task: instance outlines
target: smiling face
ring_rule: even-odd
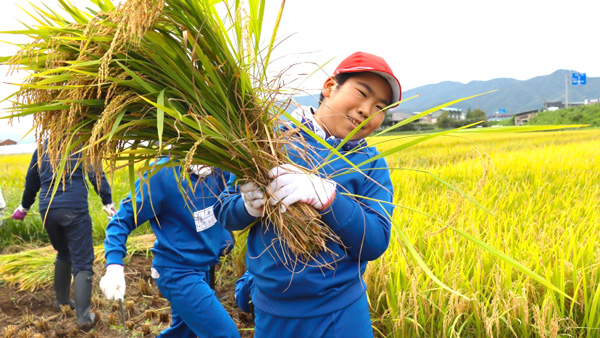
[[[376,115],[363,126],[357,133],[353,135],[352,140],[364,138],[368,136],[379,127],[385,116],[384,108],[391,103],[391,89],[387,81],[373,73],[365,72],[363,73],[353,73],[342,85],[338,85],[332,76],[327,80],[322,88],[323,101],[315,113],[315,119],[328,134],[340,138],[344,138],[363,121],[372,115]]]

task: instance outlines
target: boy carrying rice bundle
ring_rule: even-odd
[[[236,186],[232,184],[220,197],[214,208],[218,221],[229,230],[241,230],[259,220],[249,231],[246,264],[252,278],[245,277],[245,281],[253,280],[251,289],[238,285],[237,290],[251,290],[255,316],[255,337],[373,337],[365,286],[362,276],[369,261],[376,259],[385,252],[390,241],[393,188],[387,165],[375,148],[367,146],[365,139],[383,122],[385,110],[401,99],[401,86],[385,60],[372,54],[357,52],[342,61],[332,76],[326,80],[322,88],[321,104],[316,110],[305,106],[294,112],[295,118],[312,132],[290,125],[296,132],[288,149],[291,162],[273,168],[269,171],[270,183],[265,191],[251,182]],[[264,207],[268,204],[277,206],[284,212],[295,202],[307,203],[318,211],[325,227],[329,227],[342,242],[329,241],[326,246],[334,253],[315,255],[313,260],[287,260],[291,255],[286,243],[279,240],[268,218],[264,218]],[[331,151],[354,133],[341,148],[339,157]],[[324,146],[317,138],[325,139],[330,147]],[[240,294],[236,298],[248,298]]]

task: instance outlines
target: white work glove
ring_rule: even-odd
[[[104,205],[102,209],[107,215],[109,219],[112,218],[117,211],[114,205],[114,203],[110,203],[105,205]]]
[[[201,178],[203,178],[211,174],[212,172],[212,168],[211,166],[203,165],[191,165],[189,169],[191,173],[195,174]]]
[[[240,185],[239,189],[241,193],[245,208],[250,215],[256,217],[261,217],[263,214],[265,199],[263,191],[253,182],[248,182]]]
[[[123,300],[125,295],[126,285],[124,274],[124,266],[119,264],[111,264],[106,267],[106,271],[105,275],[101,279],[99,285],[108,300]]]
[[[268,187],[272,195],[269,200],[270,204],[274,205],[281,203],[286,207],[296,202],[302,202],[310,205],[321,211],[328,207],[336,196],[336,183],[331,180],[321,178],[313,174],[308,174],[292,164],[285,164],[274,168],[269,171],[269,176],[272,180]]]

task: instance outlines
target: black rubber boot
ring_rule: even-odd
[[[96,319],[94,313],[90,313],[91,303],[92,279],[93,271],[79,271],[75,276],[74,284],[75,298],[75,305],[78,329],[88,332],[96,323]]]
[[[215,290],[215,265],[211,265],[210,267],[209,274],[208,279],[209,277],[209,287],[213,290]]]
[[[75,303],[70,297],[70,292],[72,277],[71,264],[57,260],[55,261],[54,278],[54,288],[55,292],[56,300],[54,304],[54,308],[56,311],[60,311],[60,306],[69,305],[73,310],[75,307]]]

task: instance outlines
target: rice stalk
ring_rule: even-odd
[[[241,181],[253,181],[264,189],[270,181],[267,174],[272,167],[288,162],[285,147],[290,145],[295,130],[284,132],[280,129],[282,113],[291,100],[281,101],[279,80],[267,78],[268,61],[275,44],[277,27],[266,47],[261,41],[265,0],[250,0],[245,8],[240,1],[182,0],[129,0],[115,7],[110,0],[92,0],[99,10],[80,10],[64,0],[60,5],[72,18],[65,18],[39,10],[40,26],[8,33],[29,35],[34,41],[20,45],[20,51],[13,56],[0,59],[14,70],[25,70],[32,73],[12,96],[11,119],[32,114],[40,152],[46,139],[51,162],[63,176],[68,175],[68,168],[62,171],[69,152],[81,152],[83,168],[99,168],[104,160],[116,171],[118,161],[125,161],[130,169],[130,180],[135,180],[133,165],[140,172],[149,170],[159,157],[170,157],[176,165],[210,165],[232,173]],[[285,261],[309,261],[324,254],[333,254],[326,245],[328,241],[341,242],[331,229],[323,224],[315,209],[298,203],[283,214],[278,206],[266,205],[265,216],[273,223],[280,242],[291,250],[291,256]],[[284,4],[284,0],[276,22],[278,26]]]

